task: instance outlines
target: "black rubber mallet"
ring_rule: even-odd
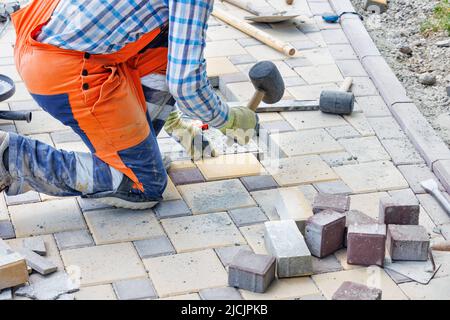
[[[262,100],[265,104],[273,104],[281,100],[284,94],[285,88],[283,79],[275,64],[270,61],[262,61],[255,64],[249,71],[249,77],[256,90],[253,96],[247,106],[255,112]]]
[[[322,91],[320,96],[319,103],[319,110],[325,113],[335,114],[342,115],[349,115],[353,112],[354,106],[354,102],[355,98],[353,93],[349,92],[350,88],[352,85],[353,80],[351,77],[347,77],[342,84],[339,91],[333,90],[328,90]]]

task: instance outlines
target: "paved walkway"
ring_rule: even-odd
[[[297,57],[289,58],[211,17],[206,53],[209,75],[225,98],[230,101],[247,101],[253,93],[253,88],[247,77],[248,69],[258,60],[272,60],[283,74],[287,88],[284,99],[317,99],[323,89],[337,89],[345,76],[354,77],[353,91],[357,98],[356,112],[345,117],[324,114],[318,111],[269,113],[259,115],[263,128],[270,132],[271,148],[282,156],[277,163],[254,143],[245,149],[227,145],[218,136],[217,143],[225,154],[218,158],[194,163],[187,159],[179,144],[163,133],[159,138],[161,150],[179,159],[170,168],[171,179],[163,202],[153,210],[133,212],[105,207],[98,203],[77,198],[57,198],[33,192],[14,197],[0,196],[0,221],[13,223],[16,238],[8,241],[13,247],[19,247],[23,238],[42,235],[49,251],[48,257],[62,270],[81,275],[81,290],[73,295],[77,299],[113,299],[126,297],[132,284],[139,283],[141,298],[197,299],[207,296],[209,288],[227,287],[227,265],[237,249],[243,247],[258,253],[266,253],[263,237],[264,221],[278,219],[274,204],[281,194],[288,192],[296,197],[299,204],[309,209],[314,196],[319,192],[350,194],[352,209],[358,209],[377,220],[379,197],[396,194],[417,198],[421,205],[420,222],[427,230],[433,241],[445,240],[438,230],[449,230],[450,218],[419,185],[420,180],[434,176],[392,115],[363,67],[339,24],[328,25],[322,22],[320,15],[333,10],[325,0],[294,0],[295,8],[310,17],[301,24],[298,19],[287,23],[257,26],[283,40],[288,41],[300,51]],[[239,294],[244,299],[330,298],[343,281],[351,280],[382,288],[384,299],[450,299],[450,253],[434,252],[434,259],[441,267],[429,284],[424,285],[387,273],[383,268],[351,266],[346,263],[346,250],[342,249],[324,260],[314,259],[314,276],[277,280],[265,294],[254,294],[247,291],[226,291],[231,295]],[[0,42],[0,72],[15,78],[17,94],[5,103],[0,103],[1,110],[33,110],[33,121],[29,123],[1,121],[1,129],[21,133],[66,150],[87,150],[80,139],[69,129],[53,119],[33,103],[14,67],[12,57],[13,32],[11,30]],[[285,9],[285,0],[270,0],[274,6]],[[232,12],[240,18],[248,14],[233,7]],[[143,279],[135,282],[122,280]]]

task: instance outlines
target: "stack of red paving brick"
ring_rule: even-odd
[[[368,266],[374,265],[383,266],[386,254],[386,248],[392,260],[424,261],[428,259],[429,238],[425,228],[419,225],[419,205],[416,199],[412,200],[404,196],[391,196],[380,200],[380,209],[378,221],[357,210],[350,210],[350,198],[345,195],[318,194],[314,200],[312,208],[313,215],[301,221],[292,219],[265,222],[265,244],[269,255],[260,255],[245,251],[239,252],[232,262],[229,269],[229,285],[256,292],[265,292],[276,276],[279,278],[305,276],[313,274],[312,257],[325,258],[343,247],[347,247],[347,262],[350,264]],[[345,283],[336,294],[336,299],[353,299],[356,295],[381,299],[381,293],[375,289],[352,283]]]

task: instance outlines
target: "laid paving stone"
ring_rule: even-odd
[[[165,190],[162,196],[163,196],[164,201],[173,200],[177,200],[181,199],[181,195],[179,193],[177,189],[173,183],[170,178],[168,178],[168,182]]]
[[[408,188],[408,184],[396,167],[391,162],[385,161],[378,162],[373,162],[336,167],[334,170],[345,183],[352,189],[354,193],[364,193],[378,191],[391,190],[395,189]]]
[[[308,84],[298,75],[294,77],[288,77],[284,78],[284,83],[286,88],[289,87],[291,87],[304,85]]]
[[[376,161],[385,160],[390,160],[390,156],[385,150],[377,138],[378,137],[362,137],[358,138],[343,139],[338,142],[354,157],[357,158],[359,163]]]
[[[285,132],[294,131],[294,128],[286,121],[271,121],[273,122],[269,122],[261,123],[260,128],[260,135],[262,130],[269,134],[276,133],[281,133]]]
[[[343,195],[347,195],[351,193],[352,192],[350,188],[342,181],[338,180],[338,181],[323,182],[314,184],[314,187],[320,192],[318,193],[332,194]]]
[[[321,31],[322,37],[323,35],[324,41],[328,44],[347,44],[348,40],[344,33],[341,29],[328,29],[330,30],[325,30]]]
[[[208,77],[212,77],[217,76],[223,74],[228,74],[237,72],[238,70],[234,65],[228,58],[224,57],[215,57],[211,58],[207,58],[207,73]]]
[[[233,39],[246,38],[246,34],[236,29],[226,25],[222,25],[220,26],[216,26],[208,28],[207,35],[212,41],[228,40]]]
[[[198,168],[194,167],[196,168],[188,168],[172,170],[169,171],[169,175],[171,178],[172,182],[176,185],[190,184],[193,183],[203,182],[206,180],[205,179]]]
[[[235,224],[239,227],[260,223],[267,221],[267,217],[259,207],[255,207],[251,208],[241,208],[228,211],[230,215]]]
[[[286,64],[290,67],[293,68],[297,67],[312,66],[312,62],[307,59],[308,58],[302,57],[297,57],[299,58],[294,58],[286,60]]]
[[[328,48],[331,55],[336,61],[343,60],[353,60],[357,59],[357,57],[355,51],[354,51],[352,46],[347,44],[334,44],[332,45],[328,45]]]
[[[158,203],[153,209],[156,215],[159,219],[170,218],[190,215],[192,214],[190,210],[186,204],[184,200],[174,200],[170,201],[163,201]]]
[[[344,165],[354,164],[358,164],[357,158],[352,156],[352,155],[347,152],[337,152],[335,153],[331,153],[321,154],[320,157],[331,167],[336,167]]]
[[[46,256],[47,252],[46,246],[44,241],[43,238],[38,236],[39,237],[33,237],[27,238],[23,240],[23,246],[28,249],[42,256]]]
[[[71,279],[67,273],[63,272],[59,272],[49,276],[43,277],[37,274],[30,275],[30,284],[22,287],[15,291],[15,295],[27,297],[32,299],[41,300],[55,300],[65,295],[78,291],[79,287],[76,282]]]
[[[204,54],[205,58],[221,57],[246,54],[246,50],[237,42],[234,40],[224,40],[218,41],[209,42]]]
[[[437,177],[445,188],[448,194],[449,192],[450,194],[450,160],[440,160],[433,163],[433,171]]]
[[[227,286],[227,273],[213,250],[198,251],[167,256],[151,258],[143,260],[145,266],[149,273],[150,277],[157,292],[160,297],[165,297],[175,295],[179,295],[191,292],[196,292],[208,288],[222,287]]]
[[[307,222],[306,221],[305,236],[306,242],[311,252],[311,254],[319,258],[325,257],[333,253],[343,247],[344,232],[345,226],[345,215],[335,211],[328,210],[324,210],[309,218]]]
[[[67,199],[41,202],[37,203],[24,204],[19,206],[11,206],[9,209],[11,215],[11,219],[15,227],[17,237],[23,237],[33,235],[38,235],[47,234],[80,229],[85,229],[86,227],[85,223],[75,199],[73,198],[69,198]]]
[[[223,287],[221,288],[213,288],[200,290],[199,294],[202,300],[242,300],[242,296],[240,295],[239,291],[234,288],[228,287]]]
[[[96,199],[92,199],[77,197],[77,201],[83,212],[102,209],[108,208],[112,208],[111,206],[101,202]]]
[[[45,133],[61,130],[65,130],[68,128],[44,111],[33,111],[33,122],[27,123],[24,121],[20,121],[16,122],[17,132],[21,134],[28,135],[32,134]]]
[[[417,197],[420,203],[428,214],[432,220],[437,226],[450,223],[450,217],[434,197],[428,194],[418,194]],[[448,195],[446,199],[449,199]],[[444,195],[445,197],[445,192]]]
[[[450,280],[450,277],[441,278],[433,279],[426,285],[421,284],[416,282],[405,283],[398,285],[405,293],[410,299],[417,300],[446,300],[450,299],[450,288],[448,284]]]
[[[299,189],[294,187],[289,188],[284,188],[278,189],[279,194],[275,201],[275,205],[276,211],[278,215],[281,220],[293,220],[296,224],[301,233],[305,234],[304,233],[306,222],[313,214],[312,208],[310,203]]]
[[[194,214],[225,211],[237,208],[254,206],[255,202],[250,196],[244,186],[236,179],[229,180],[183,185],[178,187],[184,199]]]
[[[333,127],[344,126],[348,123],[341,117],[337,115],[328,114],[318,111],[310,111],[306,112],[302,111],[293,111],[289,112],[281,112],[281,115],[293,126],[295,130],[318,129],[318,128]]]
[[[381,300],[382,295],[382,291],[380,289],[368,287],[368,286],[353,282],[349,281],[345,281],[332,296],[332,300]]]
[[[379,117],[375,118],[371,118],[368,120],[372,128],[373,128],[377,135],[381,140],[388,139],[403,139],[405,136],[404,132],[393,117]]]
[[[108,244],[118,242],[134,241],[164,235],[164,232],[161,227],[152,210],[145,210],[137,211],[126,209],[109,209],[107,210],[90,211],[85,213],[85,217],[94,239],[97,245],[102,244]]]
[[[301,100],[318,100],[322,91],[327,90],[337,90],[339,89],[337,85],[333,83],[334,84],[327,84],[309,85],[305,85],[289,87],[286,88],[286,91],[296,99]]]
[[[362,65],[359,60],[337,60],[336,63],[341,73],[344,77],[367,77],[367,73]]]
[[[343,80],[342,74],[341,74],[339,69],[334,63],[329,65],[321,65],[315,66],[297,67],[293,69],[309,84],[317,84],[333,82],[339,82]]]
[[[27,248],[24,248],[17,250],[25,259],[27,263],[28,266],[40,274],[44,275],[48,275],[58,270],[58,266],[55,264],[49,259],[42,257],[36,253]]]
[[[262,43],[258,40],[254,38],[251,37],[247,38],[237,39],[237,41],[241,46],[246,47],[260,45],[262,45]],[[209,20],[208,23],[209,24],[210,24]]]
[[[342,266],[335,256],[331,255],[320,259],[316,257],[312,256],[312,262],[313,274],[316,274],[332,272],[343,270]]]
[[[207,181],[214,180],[226,179],[253,175],[258,175],[264,173],[265,171],[255,156],[250,153],[245,153],[241,154],[227,154],[212,158],[206,158],[195,162]]]
[[[256,293],[245,290],[240,290],[241,294],[245,300],[284,300],[301,299],[304,297],[315,295],[320,295],[319,291],[310,277],[297,277],[293,278],[289,278],[275,279],[265,293]]]
[[[347,247],[347,241],[348,227],[352,225],[378,224],[377,220],[372,218],[364,213],[358,210],[350,210],[346,212],[346,222],[344,234],[344,247]]]
[[[84,287],[80,288],[80,290],[75,293],[75,300],[115,300],[117,299],[115,295],[114,291],[111,285],[109,284],[105,284],[107,285],[103,285]]]
[[[256,63],[256,59],[252,56],[248,54],[243,54],[245,55],[230,56],[229,59],[230,60],[232,64],[236,65],[252,63]]]
[[[240,179],[242,183],[249,192],[250,192],[269,189],[276,188],[278,187],[278,185],[271,175],[259,175],[257,176],[248,176],[240,178]]]
[[[363,136],[374,136],[375,134],[370,124],[365,116],[362,112],[355,112],[348,116],[344,116],[345,120],[351,125]]]
[[[406,197],[401,198],[397,196],[387,197],[381,198],[379,208],[379,217],[378,221],[382,224],[409,225],[417,225],[419,222],[419,215],[420,211],[419,202],[415,197]]]
[[[429,243],[430,243],[428,234],[423,226],[413,225],[388,225],[388,228],[386,245],[389,251],[392,260],[401,260],[426,261],[428,258]]]
[[[367,215],[376,220],[378,220],[379,212],[379,202],[381,198],[386,196],[389,194],[386,192],[373,192],[375,193],[357,194],[350,195],[350,210],[358,210],[365,213]]]
[[[15,238],[16,236],[13,225],[9,220],[5,220],[7,221],[0,221],[0,239],[4,239],[5,240]]]
[[[313,15],[320,16],[328,12],[332,12],[333,11],[328,2],[308,2],[311,12]]]
[[[312,206],[313,213],[318,213],[324,210],[330,210],[342,213],[349,210],[350,202],[350,198],[345,195],[337,195],[318,193],[314,199]]]
[[[89,286],[115,282],[116,281],[145,277],[146,273],[138,256],[132,244],[128,242],[123,243],[95,246],[76,249],[64,250],[61,251],[61,256],[66,267],[73,265],[79,267],[82,276],[81,281],[81,286]]]
[[[118,300],[129,300],[152,299],[157,298],[157,295],[150,280],[147,278],[143,278],[139,279],[123,280],[112,283],[112,285],[117,296]]]
[[[314,64],[312,65],[328,65],[333,64],[335,63],[333,58],[328,48],[316,48],[318,49],[306,50],[302,52],[302,56],[306,58]],[[315,35],[323,40],[321,37],[321,33],[316,31]],[[313,34],[309,34],[308,37],[315,37],[311,35]]]
[[[172,244],[169,239],[165,236],[161,236],[159,237],[155,237],[150,239],[134,241],[134,245],[141,259],[151,258],[154,257],[168,255],[176,253],[174,248]]]
[[[54,234],[55,239],[59,250],[75,249],[94,245],[94,241],[91,235],[88,230],[78,230],[74,231],[67,231]]]
[[[345,126],[339,126],[335,127],[325,128],[328,133],[335,139],[342,139],[355,138],[360,137],[360,135],[352,126],[348,125],[343,125]]]
[[[5,194],[5,199],[8,206],[24,204],[26,203],[39,202],[40,200],[39,193],[32,191],[31,191],[18,195],[13,196],[9,196]]]
[[[263,162],[264,165],[269,173],[270,173],[280,186],[289,186],[301,184],[306,184],[327,181],[337,180],[338,176],[334,172],[320,157],[316,155],[306,156],[292,157],[279,159],[277,167],[271,163]]]
[[[234,257],[240,250],[244,250],[251,251],[250,247],[247,245],[239,245],[235,246],[230,246],[218,248],[215,249],[215,251],[220,260],[224,266],[224,267],[228,267],[234,258]]]
[[[378,94],[373,96],[365,96],[357,97],[356,100],[358,104],[364,112],[365,116],[369,118],[374,117],[391,117],[391,114],[383,99]],[[338,62],[338,66],[340,62],[341,63],[348,62],[346,61],[342,61]]]
[[[282,60],[286,57],[283,54],[265,45],[253,45],[245,48],[248,53],[254,57],[257,61],[266,60],[274,61],[275,60]]]
[[[407,138],[397,139],[381,140],[382,145],[391,157],[394,164],[397,165],[414,164],[423,163],[424,161],[418,152]]]
[[[274,279],[275,277],[275,268],[276,266],[274,257],[266,255],[255,254],[247,251],[239,251],[234,258],[229,266],[228,282],[229,286],[246,290],[258,293],[264,293]]]
[[[353,77],[353,82],[351,90],[354,94],[356,97],[365,96],[370,96],[377,95],[378,91],[369,77]]]
[[[377,224],[354,224],[348,226],[347,237],[347,263],[350,264],[362,265],[366,266],[375,265],[383,266],[385,254],[386,232],[386,226]]]
[[[242,227],[239,228],[239,229],[250,247],[254,253],[259,254],[263,254],[267,255],[268,253],[265,244],[264,236],[265,230],[264,224],[260,223],[262,224],[258,224]]]
[[[382,268],[376,266],[372,266],[368,268],[361,268],[317,275],[312,276],[313,280],[327,299],[331,299],[333,295],[342,284],[345,281],[351,281],[380,289],[383,293],[382,298],[384,300],[403,300],[407,299],[404,293],[386,273]]]
[[[3,289],[5,290],[0,290],[0,301],[12,300],[13,296],[12,295],[12,289]]]
[[[284,220],[282,221],[271,221],[265,223],[265,241],[268,252],[277,259],[277,274],[279,278],[301,276],[312,274],[312,263],[311,254],[305,241],[296,224],[293,220]]]
[[[161,221],[162,225],[178,253],[196,250],[204,248],[212,248],[232,245],[235,244],[245,244],[245,241],[239,231],[234,225],[232,221],[226,213],[215,213],[198,215],[194,216],[165,219]]]

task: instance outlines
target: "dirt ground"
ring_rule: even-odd
[[[446,87],[450,85],[450,48],[439,43],[443,41],[450,41],[448,34],[443,31],[424,34],[421,30],[422,25],[433,15],[433,9],[442,0],[390,0],[387,12],[380,14],[371,14],[363,9],[364,0],[352,0],[353,5],[360,14],[364,16],[364,22],[368,31],[389,64],[405,87],[409,95],[421,111],[445,142],[450,146],[450,98],[447,94]],[[419,79],[427,74],[436,79],[436,83],[432,85],[424,85]]]

